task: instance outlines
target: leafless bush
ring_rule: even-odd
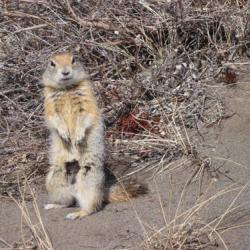
[[[17,175],[24,170],[30,181],[46,171],[45,149],[47,134],[42,117],[43,111],[40,78],[45,62],[51,53],[68,50],[76,52],[91,76],[105,119],[110,154],[114,157],[126,158],[128,165],[133,162],[131,170],[146,163],[153,165],[161,160],[169,162],[182,156],[193,154],[195,146],[187,137],[187,130],[215,124],[224,117],[223,102],[217,95],[210,90],[209,85],[220,72],[225,62],[248,54],[249,25],[248,4],[245,0],[233,1],[195,1],[189,0],[167,1],[155,0],[125,1],[121,0],[109,1],[96,1],[44,0],[34,1],[30,0],[8,1],[4,0],[0,4],[0,97],[1,101],[0,114],[1,166],[0,170],[1,194],[17,193]]]

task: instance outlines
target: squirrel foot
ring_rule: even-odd
[[[90,213],[85,210],[81,210],[79,211],[67,214],[65,218],[65,219],[74,220],[79,218],[80,219],[85,216],[92,214]]]

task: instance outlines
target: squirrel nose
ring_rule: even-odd
[[[68,71],[64,71],[61,73],[65,76],[69,75],[70,72]]]

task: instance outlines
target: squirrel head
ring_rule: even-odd
[[[85,72],[81,64],[80,63],[73,54],[66,52],[62,53],[51,56],[46,69],[43,75],[43,82],[45,86],[47,86],[55,88],[69,88],[79,84],[82,81],[88,78],[88,76]]]

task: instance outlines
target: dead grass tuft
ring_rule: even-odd
[[[24,190],[20,191],[21,196],[20,199],[15,199],[13,196],[12,198],[20,210],[21,214],[21,241],[17,242],[13,244],[11,249],[31,249],[52,250],[53,248],[52,243],[43,223],[38,205],[36,201],[35,195],[31,187],[28,183],[25,177],[26,181],[24,186]],[[28,204],[26,201],[26,191],[32,198],[32,204]]]
[[[237,204],[239,198],[245,190],[249,188],[249,180],[243,187],[235,184],[229,186],[213,194],[209,194],[208,190],[212,185],[207,189],[205,194],[199,197],[190,208],[181,209],[181,203],[183,202],[184,194],[186,191],[186,185],[182,192],[176,209],[172,207],[174,214],[172,219],[169,218],[169,214],[171,209],[171,205],[165,210],[160,195],[159,196],[163,219],[166,225],[157,230],[144,223],[144,228],[147,233],[145,239],[139,248],[147,250],[157,249],[168,250],[182,249],[185,250],[212,249],[221,246],[225,249],[229,249],[224,238],[223,233],[244,227],[250,227],[250,221],[245,219],[241,220],[239,218],[244,217],[244,213],[249,210],[249,202]],[[225,197],[229,198],[230,202],[223,206],[225,210],[219,215],[207,216],[207,211],[219,204],[218,201]],[[240,213],[245,210],[247,211]]]

